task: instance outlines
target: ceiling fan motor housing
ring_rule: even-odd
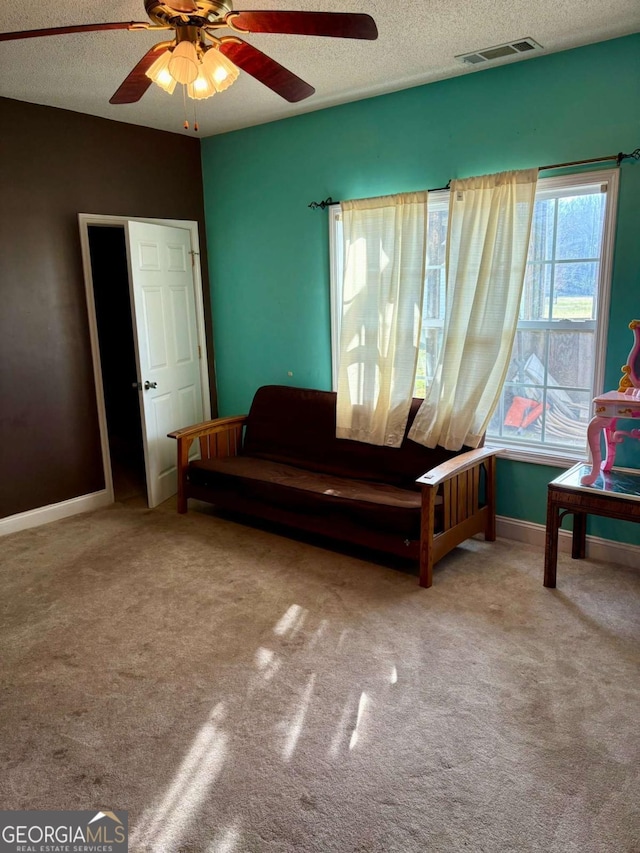
[[[198,6],[196,12],[180,13],[160,0],[145,0],[145,7],[147,14],[153,22],[164,26],[169,25],[174,25],[184,22],[184,18],[188,18],[190,23],[200,27],[220,22],[233,10],[231,0],[194,0],[194,5]]]

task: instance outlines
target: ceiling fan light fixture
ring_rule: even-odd
[[[152,81],[169,94],[172,94],[176,86],[176,81],[171,74],[169,70],[169,62],[172,55],[169,50],[165,50],[160,55],[145,73]]]
[[[197,51],[195,46],[192,42],[184,40],[180,42],[174,49],[168,62],[168,70],[176,82],[184,84],[189,84],[194,83],[198,76],[199,71]]]
[[[213,84],[217,92],[222,92],[235,82],[239,75],[239,70],[230,60],[215,47],[210,47],[205,53],[202,60],[202,64],[206,74]]]
[[[144,6],[151,23],[131,21],[71,25],[0,33],[0,42],[39,37],[114,30],[172,30],[171,40],[159,43],[149,48],[132,69],[109,100],[110,104],[136,104],[153,82],[171,95],[178,83],[185,86],[184,94],[197,100],[225,90],[238,78],[241,69],[290,103],[296,103],[315,94],[313,87],[253,45],[236,36],[218,38],[212,33],[225,26],[241,34],[254,33],[292,34],[327,37],[362,39],[376,39],[378,34],[374,20],[368,14],[332,12],[275,11],[233,12],[231,0],[144,0]],[[512,48],[519,52],[532,49],[532,40],[526,38],[513,43]],[[213,42],[213,48],[206,44],[206,38]]]

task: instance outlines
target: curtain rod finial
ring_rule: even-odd
[[[333,201],[332,197],[328,197],[328,198],[320,202],[312,202],[307,206],[312,209],[325,209],[330,206],[338,203]]]

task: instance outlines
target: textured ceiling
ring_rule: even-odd
[[[263,34],[244,38],[313,85],[317,94],[298,104],[289,104],[245,73],[226,91],[198,104],[200,136],[207,136],[457,75],[473,72],[455,60],[454,56],[530,36],[550,53],[640,31],[640,0],[416,0],[401,0],[396,4],[378,0],[236,0],[235,9],[367,12],[373,16],[380,32],[378,41],[367,41]],[[58,36],[0,43],[0,94],[10,98],[59,107],[183,134],[184,102],[177,90],[171,97],[153,85],[137,104],[113,106],[107,102],[136,62],[155,42],[167,39],[166,33],[126,30]],[[0,32],[110,21],[146,21],[143,0],[25,0],[14,2],[0,3]],[[193,101],[187,103],[191,114]]]

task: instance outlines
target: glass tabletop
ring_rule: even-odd
[[[601,472],[593,484],[587,486],[580,483],[581,478],[591,472],[591,466],[586,463],[578,463],[555,479],[551,483],[583,491],[588,491],[603,494],[612,494],[634,500],[640,501],[640,470],[620,468],[614,468],[609,472]]]

